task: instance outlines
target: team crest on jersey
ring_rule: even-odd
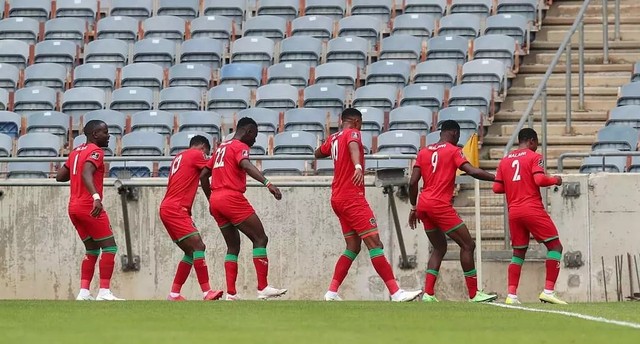
[[[538,166],[540,167],[544,167],[544,163],[542,159],[539,159],[538,162]]]
[[[352,138],[357,139],[359,138],[359,133],[354,131],[354,132],[351,133]]]
[[[247,150],[243,150],[242,152],[242,156],[245,157],[249,157],[249,151]]]
[[[373,216],[371,219],[370,217],[370,221],[369,219],[371,225],[373,226],[377,226],[377,223],[375,218]]]
[[[95,160],[98,160],[100,158],[100,154],[97,152],[93,152],[90,157]]]

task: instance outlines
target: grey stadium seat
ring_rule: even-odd
[[[476,15],[465,13],[449,14],[440,20],[440,26],[438,32],[439,36],[460,36],[469,40],[478,37],[480,31],[481,23],[480,18]]]
[[[338,26],[338,36],[342,37],[349,36],[354,36],[364,38],[373,46],[377,43],[382,27],[382,22],[378,19],[374,17],[363,15],[346,17],[340,20]]]
[[[117,71],[115,66],[111,64],[97,63],[86,63],[75,68],[73,84],[74,87],[94,87],[110,91],[114,89],[115,85]]]
[[[415,13],[428,14],[433,16],[438,19],[444,15],[447,8],[447,0],[405,0],[405,4],[404,13],[410,14]]]
[[[232,19],[223,16],[215,15],[209,16],[201,16],[191,22],[191,38],[207,38],[221,40],[228,42],[232,37],[233,32],[234,32]]]
[[[176,16],[181,18],[185,20],[194,20],[198,16],[199,10],[200,0],[183,0],[179,1],[171,0],[159,0],[159,4],[157,12],[158,16]]]
[[[257,36],[271,39],[276,42],[280,41],[285,37],[287,22],[284,18],[268,15],[263,15],[246,19],[244,23],[243,29],[245,37],[255,37]]]
[[[236,84],[255,89],[262,84],[262,72],[263,68],[262,65],[247,63],[231,63],[223,66],[220,70],[220,84],[223,85]]]
[[[411,66],[409,63],[402,61],[379,61],[367,66],[366,85],[380,84],[391,85],[401,88],[408,84],[411,72]]]
[[[405,87],[403,90],[400,102],[400,106],[406,106],[411,105],[420,106],[427,109],[432,112],[437,112],[442,107],[445,93],[445,88],[443,85],[435,84],[414,84]]]
[[[269,150],[269,137],[263,133],[259,132],[256,137],[256,140],[254,144],[250,149],[250,155],[267,155]]]
[[[450,89],[449,106],[464,106],[476,108],[485,115],[489,115],[492,99],[492,89],[488,86],[480,84],[463,84]]]
[[[13,162],[8,164],[7,169],[8,170],[7,175],[7,179],[41,179],[48,178],[51,171],[51,164],[47,162]]]
[[[102,89],[89,87],[75,87],[66,91],[62,97],[61,111],[73,117],[73,124],[76,129],[79,128],[80,120],[81,116],[90,111],[105,109],[106,99],[105,93]]]
[[[384,22],[388,22],[391,16],[394,5],[394,0],[352,0],[351,11],[351,15],[366,15],[378,18],[379,19]]]
[[[29,18],[7,18],[0,21],[0,40],[17,40],[25,42],[27,44],[34,44],[38,41],[40,28],[40,24],[37,20]]]
[[[212,71],[210,66],[192,63],[182,63],[174,66],[169,69],[169,87],[184,86],[194,87],[196,88],[208,90],[212,79]]]
[[[503,86],[506,81],[506,67],[501,61],[492,59],[475,59],[468,62],[463,65],[462,74],[462,84],[483,84],[491,87],[498,93],[502,93]]]
[[[30,49],[29,45],[25,42],[19,40],[3,39],[0,38],[0,63],[9,64],[21,69],[23,69],[26,67],[29,60],[30,53]],[[2,31],[0,31],[0,37],[4,36],[3,35]],[[0,28],[2,25],[2,21],[0,21]]]
[[[99,40],[95,40],[89,43],[85,46],[84,57],[84,63],[100,63],[111,64],[118,68],[124,67],[128,62],[129,50],[129,46],[126,41],[115,39],[101,39]]]
[[[8,91],[4,89],[0,89],[0,111],[4,111],[4,110],[8,109],[9,105],[9,95]]]
[[[271,109],[254,107],[255,108],[251,108],[245,109],[239,112],[237,116],[238,119],[245,117],[251,118],[255,120],[258,126],[258,131],[266,135],[276,135],[279,131],[279,124],[280,116],[279,112]]]
[[[265,176],[298,176],[303,175],[306,169],[306,162],[302,160],[263,160],[262,163],[262,171]]]
[[[461,106],[452,106],[442,109],[438,114],[437,125],[438,131],[442,123],[447,120],[454,120],[460,125],[461,131],[466,132],[469,134],[477,132],[481,124],[482,116],[478,110],[474,108]]]
[[[129,43],[133,43],[137,40],[138,30],[138,21],[134,18],[122,16],[109,16],[99,20],[97,24],[96,37],[99,39],[116,39],[125,41]]]
[[[222,58],[224,54],[224,45],[220,40],[208,38],[194,38],[183,42],[181,49],[181,56],[180,61],[184,63],[203,64],[215,69],[220,67],[222,63]]]
[[[164,69],[160,65],[152,63],[133,63],[135,64],[130,64],[124,67],[121,72],[121,81],[122,87],[143,87],[150,88],[157,91],[163,87],[164,73]]]
[[[87,31],[87,22],[78,18],[55,18],[45,22],[44,40],[68,40],[80,46],[84,44],[85,35]]]
[[[420,135],[412,131],[404,130],[396,130],[383,133],[378,137],[377,153],[395,154],[416,154],[420,147]]]
[[[228,0],[204,0],[204,16],[224,16],[233,19],[238,27],[243,21],[245,14],[247,4],[246,1]]]
[[[2,63],[0,63],[0,88],[4,89],[8,91],[13,91],[16,89],[20,76],[20,70],[13,65]]]
[[[493,0],[452,0],[452,3],[450,7],[450,13],[470,13],[485,18],[491,13],[493,5]]]
[[[269,108],[278,111],[284,111],[297,107],[298,99],[298,89],[293,86],[286,84],[270,84],[259,87],[256,91],[256,107]]]
[[[217,140],[221,139],[221,117],[218,113],[210,111],[195,111],[191,112],[185,112],[176,115],[177,123],[177,129],[179,132],[184,131],[194,131],[207,133]]]
[[[291,36],[310,36],[318,39],[327,40],[331,39],[333,35],[333,30],[334,22],[332,18],[320,15],[307,15],[295,19],[292,23],[292,29]]]
[[[296,18],[298,14],[300,2],[299,0],[260,0],[257,5],[257,16],[271,15],[281,17],[286,19],[290,21]]]
[[[307,108],[301,108],[297,109],[292,109],[285,112],[284,117],[284,131],[302,131],[312,133],[317,136],[320,140],[324,139],[326,135],[327,119],[327,113],[319,109]]]
[[[527,42],[527,35],[529,35],[529,24],[526,18],[517,14],[499,14],[487,18],[484,31],[484,35],[489,35],[500,34],[510,36],[522,46]]]
[[[79,18],[84,20],[92,24],[95,22],[96,16],[98,10],[98,0],[57,0],[56,5],[56,17],[70,17]]]
[[[274,138],[274,155],[286,154],[307,155],[313,154],[317,146],[318,140],[314,134],[302,131],[288,131],[277,134]]]
[[[153,167],[153,163],[145,161],[131,161],[123,162],[111,162],[109,166],[109,178],[119,178],[123,179],[134,178],[147,178],[152,177]]]
[[[633,67],[631,79],[631,82],[635,82],[639,80],[640,80],[640,61],[638,62],[636,62]]]
[[[124,134],[126,126],[126,117],[123,113],[113,110],[107,109],[102,110],[96,110],[88,112],[83,116],[83,123],[87,123],[91,120],[102,120],[107,124],[110,135],[118,136],[122,136]]]
[[[274,41],[268,38],[262,37],[244,37],[235,41],[231,49],[231,62],[236,63],[240,62],[260,64],[265,67],[272,65],[275,47]]]
[[[179,17],[171,16],[153,16],[143,21],[144,34],[144,38],[162,38],[174,41],[181,41],[184,39],[186,26],[185,20]]]
[[[359,37],[339,37],[329,41],[328,45],[326,58],[327,62],[344,62],[351,63],[360,68],[364,68],[367,64],[369,52],[371,45],[366,39]]]
[[[0,111],[0,133],[8,135],[12,137],[17,138],[20,134],[22,126],[22,116],[13,112],[5,111]]]
[[[619,97],[617,101],[617,106],[632,105],[640,105],[640,83],[636,82],[632,82],[621,86],[619,93]]]
[[[53,111],[46,111],[42,112],[35,112],[27,116],[26,121],[26,129],[27,133],[51,133],[61,138],[65,143],[69,128],[70,118],[68,115],[61,112]]]
[[[122,139],[122,143],[121,156],[156,156],[163,155],[165,148],[165,137],[157,133],[140,131],[142,132],[132,132],[123,136]]]
[[[134,18],[138,20],[143,20],[152,16],[153,14],[153,0],[111,0],[111,7],[110,16],[126,16]]]
[[[164,68],[167,68],[173,65],[176,59],[176,47],[174,42],[170,40],[161,38],[148,38],[136,42],[133,49],[133,62],[136,63],[143,62],[154,63]]]
[[[353,107],[373,107],[382,109],[384,111],[391,111],[395,106],[397,95],[397,89],[394,85],[380,84],[374,84],[361,87],[356,90],[353,101]]]
[[[362,107],[357,109],[362,113],[362,124],[361,131],[370,133],[377,136],[384,130],[385,115],[383,110],[377,108],[369,107]]]
[[[428,134],[431,130],[433,116],[431,112],[424,108],[419,106],[410,105],[408,106],[398,107],[390,112],[389,117],[389,131],[398,130],[407,130],[415,132],[422,136]]]
[[[38,111],[53,111],[57,104],[57,95],[55,90],[47,87],[35,86],[37,87],[28,87],[20,89],[15,92],[14,103],[14,112],[22,114],[26,114]]]
[[[458,78],[458,66],[456,62],[445,60],[428,60],[417,65],[413,80],[414,83],[419,84],[436,84],[441,85],[448,89],[456,85]]]
[[[435,28],[435,17],[428,14],[414,13],[409,14],[403,14],[396,17],[393,23],[392,35],[403,34],[412,35],[424,39],[428,39],[433,35]]]
[[[25,81],[24,83],[25,87],[42,86],[49,87],[58,91],[63,91],[66,86],[67,72],[66,68],[62,65],[54,63],[42,63],[36,64],[30,66],[25,69]]]
[[[468,40],[463,37],[457,36],[438,36],[430,39],[427,43],[427,60],[443,59],[453,61],[458,64],[462,64],[466,62],[468,53]]]
[[[625,125],[630,126],[637,129],[640,129],[640,105],[627,105],[625,106],[616,107],[610,110],[609,117],[605,125]]]
[[[51,4],[50,0],[20,0],[16,1],[11,1],[10,8],[8,13],[10,17],[17,17],[28,18],[44,22],[48,20],[50,16]]]
[[[3,133],[0,133],[0,157],[8,157],[12,155],[13,153],[13,138]]]
[[[331,158],[327,158],[325,159],[319,159],[315,161],[315,167],[316,175],[323,176],[330,176],[334,174],[334,163],[332,159]]]
[[[358,68],[352,64],[344,62],[329,62],[318,66],[315,70],[315,84],[336,84],[344,87],[349,90],[355,89],[358,79]]]
[[[270,66],[267,70],[267,83],[272,84],[276,83],[283,84],[289,84],[299,89],[303,89],[307,86],[309,78],[309,66],[301,63],[285,62]]]
[[[305,0],[305,15],[320,15],[329,17],[335,20],[339,20],[345,16],[347,6],[346,0]]]
[[[54,63],[62,65],[69,69],[73,68],[75,62],[76,62],[78,50],[77,46],[71,42],[67,41],[43,41],[36,44],[34,54],[34,63]]]
[[[150,110],[153,106],[154,100],[153,91],[147,88],[141,87],[124,87],[113,91],[111,103],[109,107],[110,109],[127,113],[132,113],[140,111]]]
[[[17,148],[16,153],[18,157],[32,156],[49,157],[54,157],[58,156],[61,145],[61,141],[59,137],[53,134],[44,132],[37,132],[33,133],[28,133],[19,137],[17,143]]]
[[[290,37],[280,42],[280,49],[279,62],[297,62],[304,63],[312,67],[316,67],[319,63],[323,53],[322,41],[316,38],[305,36],[299,36],[295,37]]]
[[[330,84],[318,84],[316,85],[312,85],[304,89],[304,107],[317,108],[330,112],[332,122],[337,122],[338,118],[344,107],[346,99],[346,89],[342,86]]]
[[[510,69],[514,66],[515,62],[516,43],[513,38],[505,35],[497,35],[487,35],[477,38],[474,42],[474,59],[491,59],[501,61],[506,68]]]
[[[103,153],[104,151],[105,156],[115,156],[116,150],[117,152],[117,147],[116,140],[114,139],[110,139],[107,147],[102,147]],[[83,135],[76,136],[73,141],[73,148],[74,148],[82,144],[86,143],[86,137],[83,133]]]
[[[441,131],[439,130],[429,133],[426,137],[426,145],[430,145],[433,144],[438,143],[440,139],[440,135]]]
[[[608,172],[617,173],[624,172],[627,162],[627,156],[592,156],[584,159],[579,171],[581,173],[589,173]],[[617,150],[609,149],[603,149],[598,152],[618,152]]]
[[[209,134],[204,132],[184,131],[172,135],[170,139],[169,150],[169,155],[174,156],[189,148],[190,146],[190,141],[194,136],[199,135],[203,136],[208,139],[210,145],[213,147],[213,137]]]
[[[175,113],[180,112],[197,111],[201,109],[203,91],[197,88],[185,86],[179,86],[175,87],[164,88],[160,93],[158,109]]]
[[[241,85],[220,85],[210,89],[207,95],[208,102],[207,103],[207,109],[218,112],[223,118],[229,118],[232,114],[249,107],[251,102],[251,89]]]
[[[422,41],[420,38],[405,34],[394,34],[394,35],[387,37],[382,40],[379,59],[384,60],[404,61],[413,64],[418,63],[421,58],[422,52]]]
[[[174,120],[174,114],[164,111],[153,111],[145,111],[137,112],[131,115],[131,132],[151,132],[160,134],[166,137],[170,136],[173,132]]]
[[[616,149],[622,151],[636,151],[638,144],[638,130],[632,127],[624,125],[608,125],[598,131],[596,141],[592,146],[592,150],[605,149]]]
[[[529,21],[536,21],[539,1],[537,0],[498,0],[496,10],[498,14],[514,14],[521,15]]]

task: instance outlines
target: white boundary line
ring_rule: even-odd
[[[490,305],[503,308],[535,312],[554,314],[562,315],[570,317],[573,317],[585,320],[609,324],[632,328],[636,329],[640,329],[640,323],[637,323],[622,321],[608,319],[601,317],[586,315],[578,313],[564,311],[554,310],[541,309],[518,306],[509,305],[498,303],[486,303]]]

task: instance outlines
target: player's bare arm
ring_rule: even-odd
[[[212,173],[210,169],[206,167],[202,169],[200,176],[200,184],[203,191],[208,201],[210,199],[211,193],[210,178]]]
[[[268,189],[277,200],[279,200],[283,197],[280,191],[276,186],[269,182],[267,178],[247,159],[244,159],[240,162],[240,166],[250,177],[268,187]]]
[[[466,173],[468,175],[476,179],[477,179],[485,181],[492,181],[496,180],[494,175],[479,168],[477,168],[473,166],[469,163],[468,162],[461,165],[459,169]]]
[[[56,176],[56,181],[59,182],[68,182],[70,179],[70,171],[66,164],[63,164],[58,170]]]
[[[416,209],[417,199],[419,191],[419,183],[421,179],[421,171],[420,167],[416,165],[413,168],[409,183],[409,198],[411,206],[412,207],[409,216],[409,225],[411,229],[415,229],[417,227],[417,223],[421,221],[416,217]]]
[[[96,166],[92,163],[86,162],[83,167],[82,176],[83,184],[87,190],[91,195],[98,195],[97,190],[93,182],[93,175],[96,170]],[[91,216],[96,217],[100,214],[103,209],[103,207],[100,197],[97,198],[94,196],[93,207],[91,212]]]
[[[325,154],[322,152],[320,147],[318,147],[315,151],[315,153],[314,154],[316,159],[318,159],[325,158],[330,156],[329,154]]]
[[[364,174],[362,165],[360,163],[360,158],[361,150],[357,142],[353,141],[348,144],[351,159],[355,167],[354,174],[352,180],[355,186],[359,186],[363,184],[364,180]]]

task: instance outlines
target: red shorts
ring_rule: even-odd
[[[509,227],[511,238],[512,248],[525,248],[529,246],[530,234],[539,242],[548,242],[558,238],[558,232],[556,227],[548,214],[544,211],[540,211],[526,216],[509,217]]]
[[[159,213],[160,218],[168,233],[172,240],[177,243],[191,236],[198,234],[198,231],[187,209],[177,206],[161,206]]]
[[[90,215],[92,208],[78,207],[70,207],[68,211],[69,217],[77,232],[80,238],[83,242],[91,239],[95,241],[102,241],[113,237],[113,234],[107,213],[103,210],[97,217],[93,217]]]
[[[357,235],[361,238],[365,238],[378,233],[378,229],[376,219],[367,201],[364,197],[360,197],[353,199],[345,199],[341,200],[337,199],[332,199],[331,202],[332,207],[340,222],[343,234],[345,238]]]
[[[430,204],[418,208],[416,214],[418,219],[423,223],[425,231],[428,232],[439,230],[447,234],[458,229],[465,224],[452,205],[445,204],[437,205]]]
[[[210,212],[221,229],[231,225],[236,226],[244,221],[249,217],[255,213],[255,211],[244,195],[244,194],[237,191],[229,190],[223,190],[221,191],[213,191],[210,200]]]

